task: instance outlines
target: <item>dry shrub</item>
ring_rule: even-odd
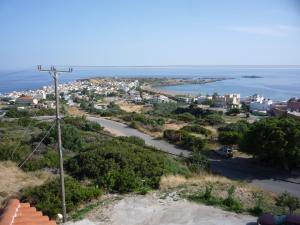
[[[160,189],[162,190],[166,190],[172,188],[174,188],[186,183],[187,181],[187,180],[184,176],[176,175],[169,175],[167,176],[162,176],[160,182]]]
[[[32,172],[27,172],[27,173],[17,167],[16,163],[9,161],[0,162],[0,206],[4,201],[5,199],[11,196],[17,195],[20,190],[26,187],[33,186],[37,186],[42,184],[52,176],[53,175],[47,172],[38,172],[40,171]]]

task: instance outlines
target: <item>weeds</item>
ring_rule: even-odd
[[[264,199],[263,194],[264,193],[258,192],[254,192],[253,191],[252,196],[255,201],[255,206],[249,210],[250,213],[256,216],[258,216],[262,214],[263,213],[262,204]]]
[[[213,195],[213,186],[212,184],[208,184],[205,188],[205,192],[198,192],[194,194],[187,196],[189,200],[202,203],[209,205],[218,206],[226,210],[231,211],[237,212],[239,213],[243,211],[243,209],[242,205],[240,201],[234,197],[235,188],[233,185],[227,190],[228,194],[227,198],[224,199],[220,197]]]

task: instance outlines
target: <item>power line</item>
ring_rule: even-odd
[[[59,155],[60,173],[61,193],[63,221],[64,222],[66,222],[67,215],[66,214],[65,190],[64,179],[63,156],[62,148],[61,131],[60,123],[59,106],[59,100],[58,81],[58,77],[59,73],[69,73],[73,71],[72,67],[67,70],[60,70],[54,67],[55,66],[50,66],[50,68],[45,69],[40,65],[38,65],[38,71],[43,72],[48,72],[52,77],[54,81],[55,89],[56,109],[56,117],[57,137],[58,151]]]
[[[37,151],[41,144],[44,140],[49,134],[52,128],[54,127],[55,123],[53,123],[51,127],[48,130],[44,136],[32,152],[28,154],[26,158],[18,165],[19,168],[23,168],[21,167],[30,159],[33,154]]]
[[[28,132],[31,125],[34,119],[32,119],[36,116],[37,112],[36,110],[33,117],[32,116],[30,122],[25,129],[21,138],[18,144],[14,150],[13,151],[11,155],[11,159],[12,157],[13,159],[14,153],[18,151],[21,145],[22,139],[24,139],[25,136],[27,132]]]

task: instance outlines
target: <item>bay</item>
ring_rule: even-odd
[[[200,94],[211,94],[215,92],[220,94],[233,93],[239,93],[244,97],[257,93],[274,100],[287,100],[292,97],[300,97],[300,66],[162,66],[158,67],[73,67],[73,73],[60,75],[60,82],[67,82],[79,79],[94,77],[162,77],[185,78],[202,78],[213,77],[217,78],[224,77],[232,79],[201,85],[202,84],[195,84],[172,86],[167,86],[161,87],[161,89],[185,93]],[[52,84],[52,79],[48,73],[41,73],[32,68],[27,70],[12,70],[0,71],[0,93],[32,89],[37,89],[43,86]],[[243,76],[257,76],[261,78],[246,78]]]

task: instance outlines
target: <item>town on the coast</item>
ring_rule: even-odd
[[[212,95],[205,94],[192,96],[187,94],[180,94],[163,91],[156,87],[149,89],[149,81],[151,86],[152,79],[142,79],[142,83],[137,79],[122,79],[100,78],[98,79],[87,79],[74,81],[59,85],[59,92],[66,105],[71,106],[80,107],[80,101],[93,102],[93,107],[97,109],[106,109],[109,103],[122,100],[127,102],[133,104],[150,106],[157,103],[180,102],[188,105],[192,103],[197,105],[200,108],[213,110],[225,113],[228,112],[238,112],[241,110],[249,115],[264,116],[273,116],[286,115],[300,120],[300,98],[296,97],[283,101],[275,101],[269,98],[266,98],[258,93],[255,93],[251,96],[242,96],[238,93],[230,93],[223,95],[216,93]],[[2,107],[2,113],[4,113],[5,109],[14,108],[21,110],[32,108],[55,109],[54,92],[54,85],[49,85],[36,90],[16,91],[4,94],[0,94],[0,103]],[[165,82],[162,78],[160,83]],[[214,82],[218,79],[213,79]]]

